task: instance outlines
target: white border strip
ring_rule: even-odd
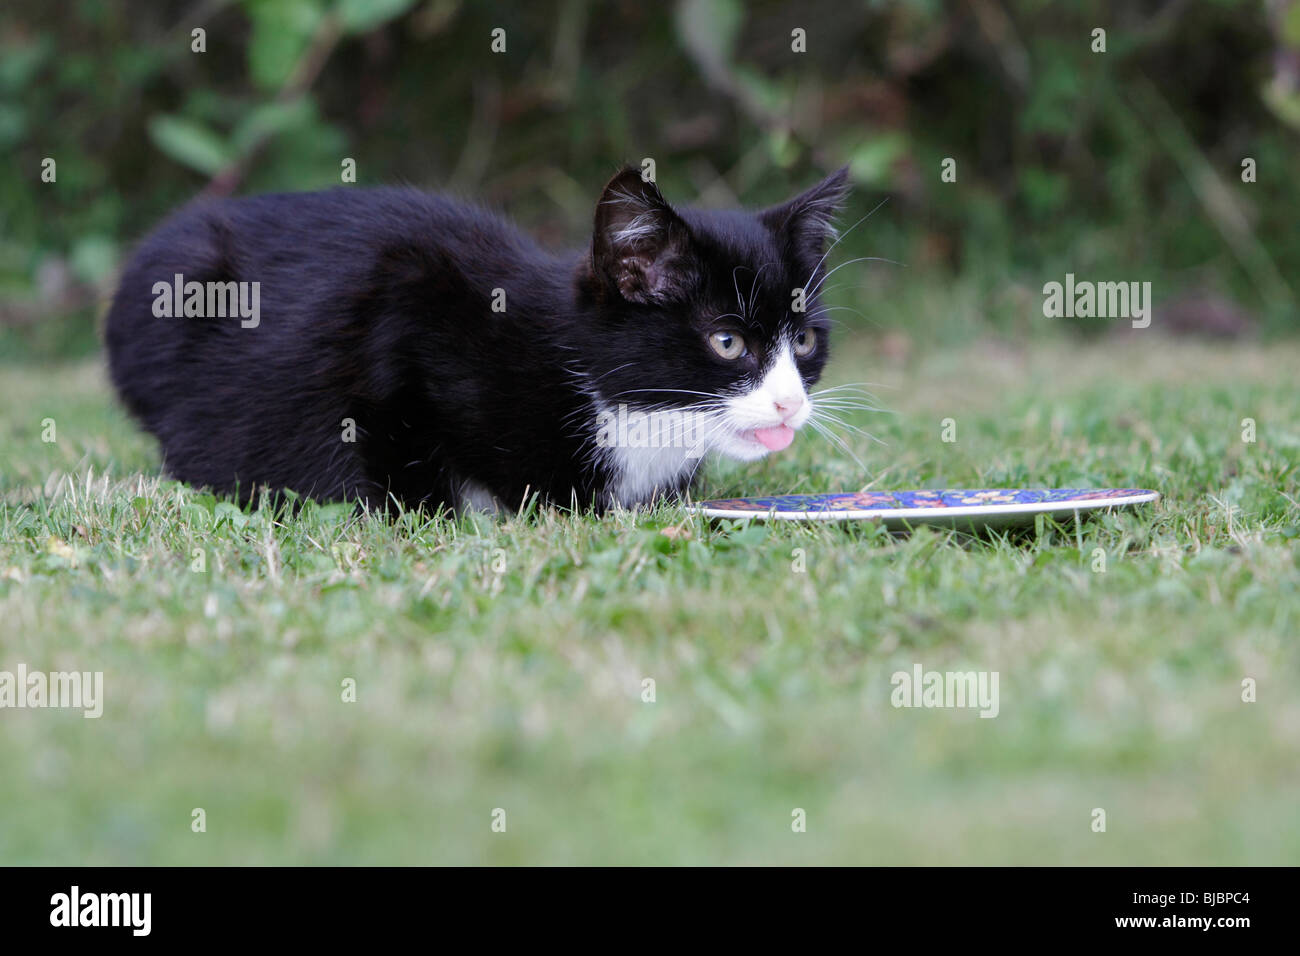
[[[995,518],[1003,516],[1045,513],[1052,514],[1066,514],[1079,511],[1152,502],[1160,498],[1158,491],[1118,498],[1108,498],[927,508],[879,508],[843,511],[828,510],[824,511],[753,511],[713,508],[695,505],[690,509],[707,517],[736,519],[741,518],[780,520],[802,520],[825,521],[887,519],[925,523],[953,518],[974,517]]]

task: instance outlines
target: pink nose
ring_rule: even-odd
[[[802,406],[804,402],[804,398],[797,396],[785,397],[774,401],[775,408],[784,419],[788,419],[794,415]]]

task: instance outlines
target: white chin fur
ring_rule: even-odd
[[[798,410],[784,422],[797,432],[808,421],[813,408],[787,344],[777,355],[758,386],[745,394],[729,397],[720,410],[699,414],[688,408],[666,413],[693,424],[690,441],[668,445],[618,440],[601,444],[601,454],[616,473],[611,493],[612,500],[627,507],[647,500],[669,489],[697,468],[703,455],[710,452],[741,462],[756,461],[772,452],[754,437],[755,429],[777,427],[785,417],[776,410],[776,403],[800,402]],[[596,398],[597,435],[614,425],[616,410]]]
[[[743,431],[739,428],[729,429],[726,435],[716,435],[710,444],[710,451],[730,459],[746,462],[758,460],[773,452],[757,440],[745,436],[752,433],[754,427],[772,427],[773,423],[762,425],[751,425]],[[805,422],[808,416],[802,413],[796,420],[788,423],[797,434],[801,425]]]
[[[711,450],[724,457],[744,462],[758,460],[770,454],[770,450],[755,440],[751,440],[738,433],[734,433],[717,439]]]
[[[782,417],[775,409],[776,402],[800,401],[800,408],[786,423],[797,432],[811,416],[812,402],[807,394],[787,342],[780,350],[758,386],[747,393],[729,398],[724,413],[727,425],[713,438],[711,450],[735,460],[754,461],[769,454],[770,450],[752,437],[753,429],[774,427],[782,423]]]

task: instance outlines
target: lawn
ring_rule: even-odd
[[[500,520],[354,516],[347,506],[307,504],[291,515],[249,511],[159,477],[156,447],[116,408],[98,362],[4,366],[0,384],[0,669],[103,671],[105,712],[97,721],[70,710],[0,710],[0,863],[121,864],[362,863],[876,863],[1293,864],[1300,860],[1300,570],[1300,344],[1201,345],[1145,333],[1083,345],[1051,336],[1030,346],[977,344],[921,349],[909,363],[886,362],[866,343],[842,346],[831,366],[831,382],[868,380],[885,411],[851,418],[885,444],[845,433],[869,474],[838,448],[807,432],[784,454],[752,466],[713,467],[702,491],[710,496],[873,487],[1085,485],[1157,488],[1158,506],[984,538],[927,530],[895,538],[872,526],[707,525],[677,507],[597,518],[545,511]],[[988,720],[969,709],[895,709],[890,675],[919,663],[929,670],[998,671],[1001,711]],[[954,419],[957,441],[941,441],[942,419]],[[794,809],[806,811],[806,832],[792,831]],[[43,420],[54,419],[56,441],[42,442]],[[1255,680],[1257,700],[1243,701],[1243,679]],[[1106,810],[1106,831],[1094,831],[1094,808]]]

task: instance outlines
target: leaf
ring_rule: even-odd
[[[906,151],[907,142],[903,134],[893,132],[883,134],[867,141],[858,147],[853,153],[850,160],[850,174],[854,181],[864,184],[881,184],[888,183],[893,165]]]
[[[17,105],[6,103],[0,103],[0,149],[12,148],[23,136],[27,128],[27,115],[23,109]]]
[[[274,102],[263,104],[251,110],[232,132],[230,140],[235,151],[242,154],[260,140],[271,137],[288,130],[309,125],[315,118],[315,105],[311,100],[304,98],[291,102]]]
[[[339,0],[336,10],[345,30],[352,33],[364,33],[372,30],[383,24],[404,14],[414,6],[415,0]]]
[[[308,47],[325,14],[323,8],[311,0],[264,0],[247,4],[248,14],[253,26],[248,45],[249,68],[255,83],[264,90],[278,90],[289,77],[301,57]]]
[[[72,249],[69,258],[73,273],[82,281],[94,285],[112,276],[118,264],[118,248],[111,238],[101,235],[86,235],[77,240]]]
[[[40,35],[33,37],[29,35],[22,42],[6,43],[0,53],[0,89],[20,93],[31,83],[38,72],[49,60],[54,50],[54,43],[50,35]]]
[[[736,519],[725,529],[726,533],[714,540],[713,545],[715,549],[723,551],[757,546],[766,540],[769,534],[769,529],[765,523],[748,519]]]
[[[1291,5],[1284,15],[1281,32],[1284,39],[1289,46],[1300,47],[1300,5]]]
[[[324,522],[348,520],[355,512],[355,505],[339,502],[318,505],[318,512],[320,519]]]
[[[243,529],[248,525],[249,519],[239,506],[230,501],[221,501],[214,504],[214,515],[219,523],[223,521],[238,529]]]
[[[1021,185],[1021,194],[1029,211],[1038,218],[1057,214],[1068,201],[1069,181],[1066,176],[1039,166],[1030,165],[1023,169],[1020,177]]]
[[[766,523],[758,522],[753,522],[732,536],[732,541],[737,545],[744,547],[752,547],[763,543],[769,537],[770,529]]]
[[[195,121],[168,114],[157,114],[149,120],[148,129],[151,139],[162,152],[179,163],[207,175],[213,175],[226,166],[234,156],[219,135]]]
[[[743,14],[740,4],[735,0],[684,0],[678,5],[675,24],[681,42],[694,59],[704,67],[706,74],[715,75],[725,72],[731,60]]]

